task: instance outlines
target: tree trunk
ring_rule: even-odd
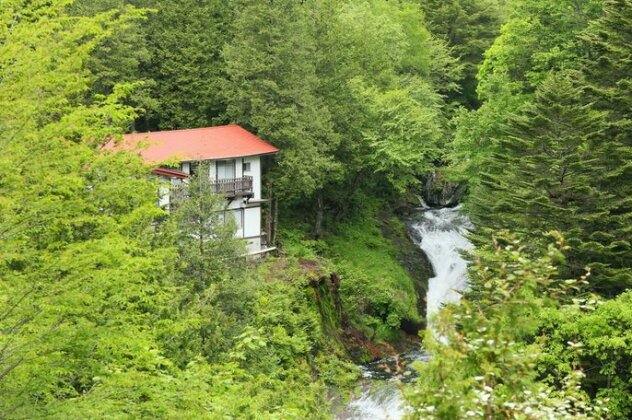
[[[314,236],[317,241],[322,238],[324,212],[323,193],[321,189],[317,193],[316,221],[315,225]]]
[[[278,222],[278,198],[275,197],[273,203],[273,219],[271,237],[271,242],[270,246],[274,246],[276,243],[277,230]]]

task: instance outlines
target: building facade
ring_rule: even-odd
[[[231,125],[196,129],[127,134],[121,142],[110,141],[103,149],[136,151],[149,164],[154,166],[153,173],[161,179],[159,205],[167,210],[176,206],[179,200],[186,199],[186,188],[191,175],[203,176],[198,172],[204,168],[208,168],[209,185],[212,191],[226,198],[226,204],[222,218],[232,217],[237,225],[236,235],[246,241],[247,249],[250,254],[257,254],[269,250],[262,227],[262,205],[267,201],[262,196],[262,158],[277,153],[278,149],[239,126]]]

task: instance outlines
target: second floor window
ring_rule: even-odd
[[[217,180],[234,179],[235,177],[235,160],[221,160],[217,162],[217,169],[216,178]]]
[[[192,176],[196,175],[198,171],[199,167],[199,162],[190,162],[189,165],[189,174]]]

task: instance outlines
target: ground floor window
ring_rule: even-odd
[[[234,209],[232,210],[227,210],[220,213],[220,221],[225,222],[231,218],[234,220],[238,230],[243,230],[244,224],[244,209]]]

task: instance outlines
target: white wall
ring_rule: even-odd
[[[209,166],[209,177],[213,182],[216,178],[216,161],[210,161]]]
[[[243,159],[243,163],[250,163],[250,172],[244,172],[243,176],[253,176],[253,187],[254,199],[261,199],[261,160],[260,156],[255,156],[251,157],[247,157]]]
[[[247,240],[246,248],[248,253],[254,253],[258,252],[262,250],[261,242],[261,238],[253,238]]]
[[[241,219],[241,223],[238,223],[237,229],[235,233],[235,237],[241,238],[245,237],[244,233],[246,226],[245,213],[242,209],[238,209],[228,213],[233,213],[234,216],[238,217],[240,216],[236,213],[240,213]]]
[[[243,209],[243,230],[238,231],[235,236],[247,238],[247,250],[250,252],[256,252],[261,250],[261,206],[246,208],[247,205],[242,196],[230,201],[226,210]],[[252,199],[258,200],[262,198],[261,187],[262,189],[261,174],[261,160],[260,156],[254,156],[250,157],[240,158],[235,159],[235,176],[238,178],[245,176],[253,176],[253,195]],[[208,161],[209,165],[209,176],[211,180],[215,180],[216,176],[216,161]],[[189,162],[182,162],[182,171],[188,174],[190,173],[190,167]],[[243,163],[250,163],[250,170],[245,172],[243,170]],[[162,188],[161,190],[161,206],[163,202]],[[168,205],[168,194],[165,200]]]
[[[243,171],[243,164],[244,158],[238,158],[236,159],[235,160],[235,176],[236,178],[240,178],[244,176]]]
[[[170,196],[169,194],[170,190],[169,185],[170,187],[170,181],[167,177],[160,176],[159,180],[160,184],[159,189],[159,199],[158,206],[164,209],[168,208],[170,201]]]
[[[257,207],[247,208],[244,209],[244,236],[247,238],[261,235],[261,209],[258,205]]]
[[[168,177],[163,175],[159,175],[159,190],[158,192],[159,196],[159,200],[158,205],[162,208],[168,209],[170,204],[170,192],[171,186],[175,186],[179,185],[183,182],[180,178],[174,177]]]
[[[209,177],[211,180],[215,180],[216,168],[216,161],[207,161],[205,162],[209,164]],[[187,174],[190,174],[190,162],[182,162],[181,165],[181,170]]]

